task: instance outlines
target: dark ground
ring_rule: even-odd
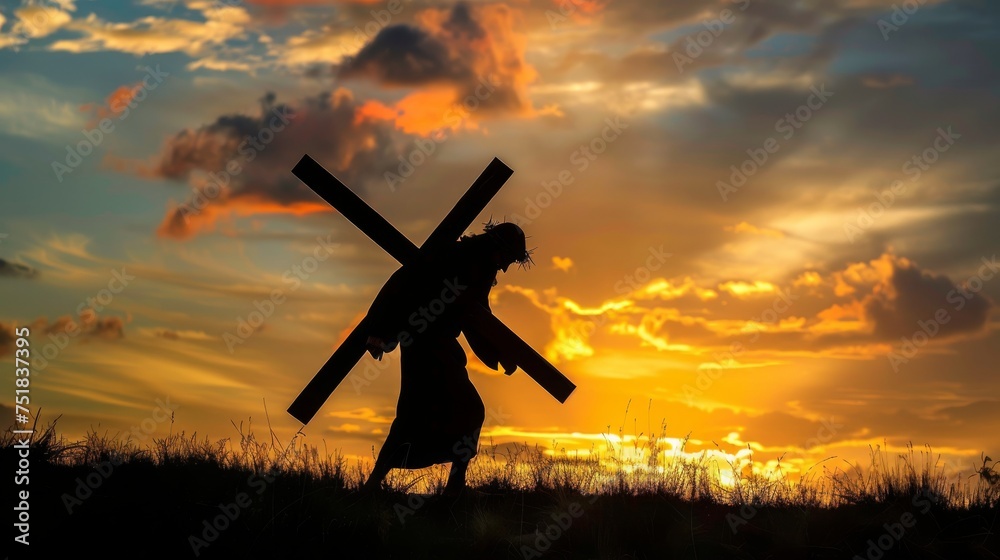
[[[860,503],[830,508],[786,506],[734,507],[706,500],[693,502],[670,495],[605,495],[595,498],[567,490],[522,491],[493,488],[457,498],[385,492],[363,497],[344,488],[343,478],[282,474],[275,477],[190,458],[165,465],[138,459],[114,466],[110,462],[71,466],[48,464],[36,458],[33,462],[30,487],[30,548],[14,542],[10,558],[54,556],[59,553],[88,557],[193,558],[479,558],[700,558],[812,558],[849,559],[915,558],[956,559],[1000,558],[997,504],[962,510],[947,508],[929,493],[902,494],[874,503]],[[16,462],[9,448],[3,450],[7,464]],[[206,529],[214,521],[219,529]]]

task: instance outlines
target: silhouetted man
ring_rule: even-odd
[[[467,358],[457,338],[464,327],[465,308],[478,303],[489,310],[488,294],[497,281],[497,271],[506,271],[512,263],[531,264],[524,233],[517,224],[489,222],[481,234],[463,237],[447,250],[442,251],[431,260],[398,270],[387,282],[368,311],[375,321],[368,339],[368,351],[377,359],[401,345],[401,385],[395,418],[364,489],[377,489],[392,468],[417,469],[440,463],[452,463],[445,493],[455,493],[464,488],[468,463],[478,452],[478,440],[485,417],[485,407],[466,370]],[[467,332],[466,337],[474,354],[495,371],[500,364],[509,376],[517,366],[507,361],[488,340]]]

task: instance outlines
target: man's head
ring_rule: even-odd
[[[530,253],[526,248],[526,237],[523,231],[518,225],[509,222],[495,223],[489,222],[484,228],[484,234],[490,241],[494,249],[493,256],[498,269],[506,272],[509,266],[515,262],[523,266],[532,263]]]

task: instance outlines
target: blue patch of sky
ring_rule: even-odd
[[[783,57],[797,57],[805,55],[815,48],[817,37],[813,34],[785,32],[773,35],[754,45],[744,51],[744,56],[749,59]]]
[[[841,48],[827,70],[833,75],[883,75],[896,74],[911,77],[923,87],[930,88],[956,86],[965,83],[972,85],[980,81],[984,63],[996,69],[995,57],[988,53],[996,52],[996,16],[992,20],[966,6],[924,6],[909,16],[905,23],[897,16],[898,29],[879,28],[879,20],[892,24],[892,10],[872,17],[852,29],[840,39]]]

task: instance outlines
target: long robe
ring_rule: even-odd
[[[477,454],[479,434],[485,419],[484,403],[469,378],[465,353],[457,339],[463,328],[463,317],[466,306],[477,304],[489,308],[488,293],[496,281],[497,269],[491,258],[463,240],[440,254],[434,262],[420,263],[402,268],[390,277],[369,311],[376,319],[370,334],[387,341],[398,340],[401,353],[401,383],[395,418],[380,452],[380,458],[394,468],[423,468],[434,464],[469,460]],[[466,332],[466,336],[475,354],[496,370],[499,355],[488,341]]]

